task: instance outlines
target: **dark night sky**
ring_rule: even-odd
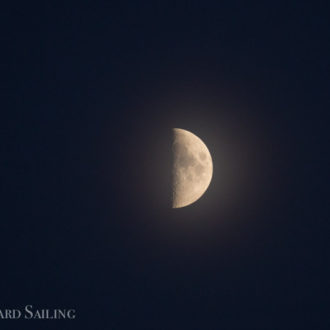
[[[325,8],[302,1],[249,3],[192,1],[188,4],[135,2],[120,5],[109,2],[76,4],[67,1],[64,6],[54,3],[13,5],[5,11],[4,70],[7,81],[1,123],[1,171],[4,184],[0,218],[1,269],[0,282],[0,308],[19,308],[29,303],[42,308],[77,308],[77,320],[43,321],[43,329],[225,329],[314,329],[329,328],[329,235],[328,140],[330,31],[329,16]],[[196,203],[184,209],[170,210],[171,132],[172,127],[188,129],[202,138],[209,148],[214,161],[214,177],[206,194]],[[37,329],[35,321],[19,320],[19,329]]]

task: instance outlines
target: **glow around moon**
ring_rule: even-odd
[[[211,181],[213,172],[213,165],[211,156],[208,149],[201,139],[192,133],[184,129],[174,128],[173,131],[173,147],[172,145],[173,157],[172,184],[172,208],[180,208],[191,204],[198,200],[206,191]]]

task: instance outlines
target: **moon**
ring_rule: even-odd
[[[192,133],[186,130],[178,128],[173,128],[173,143],[172,147],[173,157],[172,180],[172,208],[181,208],[189,205],[197,201],[206,191],[211,181],[213,172],[213,165],[211,156],[208,149],[201,139]]]

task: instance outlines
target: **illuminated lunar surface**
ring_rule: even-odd
[[[211,181],[213,170],[212,158],[208,149],[201,139],[192,133],[184,129],[174,128],[173,133],[174,136],[172,149],[173,151],[172,194],[172,208],[179,208],[187,206],[198,200],[206,191]]]

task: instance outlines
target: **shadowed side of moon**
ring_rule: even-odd
[[[212,158],[206,146],[201,139],[192,133],[186,130],[175,128],[173,131],[173,147],[172,145],[173,157],[172,186],[173,195],[172,196],[172,208],[179,208],[192,204],[202,196],[209,186],[212,177],[213,169]]]

